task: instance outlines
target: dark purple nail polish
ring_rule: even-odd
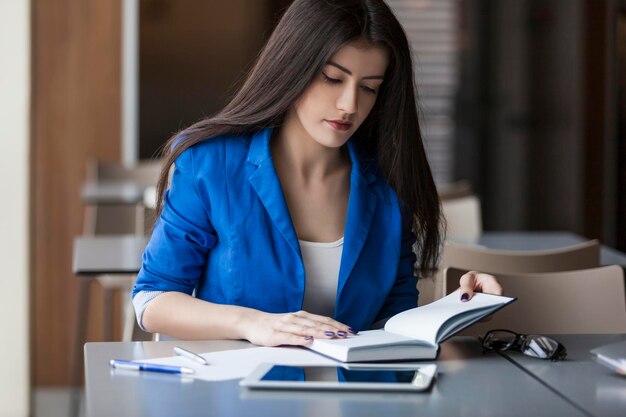
[[[305,340],[306,340],[308,341],[313,339],[313,336],[305,336]]]
[[[356,335],[358,332],[352,328],[349,328],[348,331],[349,333],[354,334]]]
[[[338,330],[337,335],[341,337],[345,337],[347,333],[343,331],[339,331]]]
[[[325,331],[325,333],[323,333],[327,336],[331,337],[335,336],[335,333],[330,331]]]
[[[461,297],[461,301],[468,301],[469,297],[470,296],[466,293],[463,293]]]

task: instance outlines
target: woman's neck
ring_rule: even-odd
[[[282,171],[296,176],[305,181],[316,180],[323,180],[345,169],[350,165],[350,159],[345,147],[335,148],[322,145],[310,137],[299,121],[286,116],[284,124],[274,132],[270,145],[275,166]]]

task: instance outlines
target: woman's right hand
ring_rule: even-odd
[[[244,320],[242,328],[244,337],[253,344],[264,346],[293,345],[307,345],[313,342],[313,338],[331,339],[336,338],[344,338],[349,334],[356,334],[351,328],[331,318],[302,311],[280,314],[267,313],[256,310]]]

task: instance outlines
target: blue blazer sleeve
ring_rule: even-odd
[[[414,233],[408,228],[404,228],[402,233],[400,257],[396,279],[393,287],[388,295],[382,308],[375,322],[389,318],[403,311],[417,307],[418,296],[417,281],[414,275],[414,265],[416,261],[416,256],[413,251],[413,247],[416,241]]]
[[[142,266],[133,289],[133,296],[140,291],[175,291],[191,294],[201,277],[209,250],[214,247],[217,241],[217,236],[210,220],[211,214],[209,201],[201,198],[197,190],[192,147],[183,152],[177,160],[169,189],[165,193],[164,206],[161,214],[155,225],[151,238],[144,254]]]

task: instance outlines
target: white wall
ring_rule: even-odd
[[[0,200],[0,392],[0,416],[27,416],[29,412],[30,383],[29,376],[29,310],[28,306],[29,276],[29,150],[30,146],[29,127],[30,101],[30,1],[16,0],[0,0]]]

